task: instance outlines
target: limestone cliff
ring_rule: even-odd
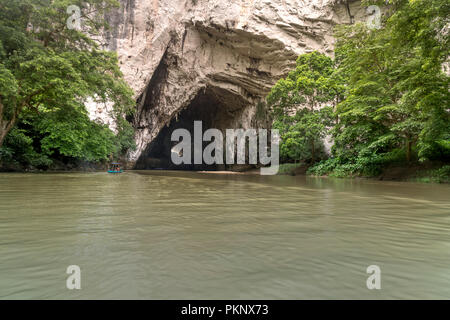
[[[333,44],[332,29],[335,24],[350,23],[357,19],[362,19],[366,13],[359,1],[313,0],[121,0],[121,9],[107,17],[112,28],[106,36],[109,49],[117,51],[126,80],[136,92],[137,107],[133,122],[136,129],[137,150],[129,155],[130,161],[143,168],[148,167],[147,158],[162,157],[167,153],[164,143],[165,126],[180,126],[194,120],[203,120],[206,126],[220,128],[248,127],[257,125],[258,107],[274,83],[292,68],[298,55],[315,50],[332,55]]]

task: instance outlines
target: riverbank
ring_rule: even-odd
[[[433,183],[450,183],[450,165],[444,163],[430,162],[425,163],[413,163],[409,165],[391,165],[382,169],[380,174],[373,176],[366,176],[339,172],[339,174],[332,172],[329,174],[321,175],[321,177],[353,178],[370,179],[384,181],[403,181],[410,182]],[[299,175],[303,175],[318,176],[307,173],[310,167],[304,164],[295,164],[289,163],[287,164],[281,164],[279,172],[280,175],[290,175],[294,176]]]
[[[384,168],[380,174],[375,176],[365,176],[348,173],[344,175],[341,171],[337,174],[333,172],[329,174],[319,175],[312,174],[308,171],[311,167],[304,164],[285,163],[280,165],[278,175],[303,176],[331,177],[335,178],[356,179],[364,179],[384,181],[397,181],[427,183],[438,183],[450,184],[450,165],[441,163],[413,164],[406,166],[396,166],[394,165]],[[0,167],[0,172],[34,173],[49,172],[101,172],[107,170],[109,164],[83,162],[78,164],[65,164],[61,163],[46,169],[42,169],[30,167],[14,166],[8,166]],[[247,167],[245,170],[198,171],[198,173],[217,175],[260,175],[260,169]]]
[[[75,162],[70,162],[66,163],[58,161],[56,161],[48,167],[36,167],[28,165],[24,165],[17,163],[0,163],[0,172],[15,172],[19,173],[48,172],[91,172],[102,171],[107,170],[109,164],[105,163],[99,163],[83,161]]]

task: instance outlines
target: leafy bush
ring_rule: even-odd
[[[37,114],[31,112],[25,113],[18,125],[8,134],[4,144],[0,151],[0,161],[5,165],[40,168],[45,169],[49,167],[57,160],[67,163],[76,163],[80,161],[99,162],[108,160],[112,156],[119,157],[135,147],[133,127],[125,120],[118,126],[118,133],[114,134],[107,126],[91,121],[83,109],[82,105],[80,111],[71,109]]]
[[[450,165],[446,165],[441,168],[436,170],[434,175],[438,180],[438,182],[443,183],[449,183],[450,181]]]
[[[328,175],[329,174],[335,170],[335,169],[339,164],[339,159],[335,158],[329,158],[331,159],[323,160],[321,161],[312,167],[309,168],[307,172],[309,174],[320,176]]]
[[[26,135],[26,131],[16,128],[14,128],[8,135],[6,138],[5,144],[0,150],[0,160],[4,163],[8,163],[14,165],[18,165],[38,167],[46,167],[52,164],[52,160],[48,158],[48,156],[38,153],[34,150],[33,145],[33,139]]]

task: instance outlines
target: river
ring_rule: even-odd
[[[132,171],[117,175],[97,173],[0,174],[0,299],[388,299],[395,298],[450,299],[450,185],[441,185],[282,176],[224,175],[189,172]],[[66,268],[75,264],[81,269],[81,290],[67,290],[66,285]],[[369,265],[378,265],[381,271],[381,290],[369,290],[366,285]]]

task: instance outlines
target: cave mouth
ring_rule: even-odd
[[[227,169],[225,165],[194,164],[193,153],[192,154],[191,164],[176,165],[172,163],[171,156],[172,148],[180,142],[171,142],[171,137],[174,130],[179,129],[185,129],[189,131],[191,135],[192,150],[194,150],[194,121],[202,121],[202,126],[203,132],[212,128],[222,130],[224,133],[226,129],[234,127],[241,116],[242,111],[246,105],[243,98],[237,95],[223,89],[214,87],[209,87],[201,90],[186,108],[185,108],[164,127],[153,141],[149,145],[141,156],[136,165],[136,169],[149,170],[153,169],[176,170],[214,171]],[[211,142],[203,142],[203,150],[207,145]]]

